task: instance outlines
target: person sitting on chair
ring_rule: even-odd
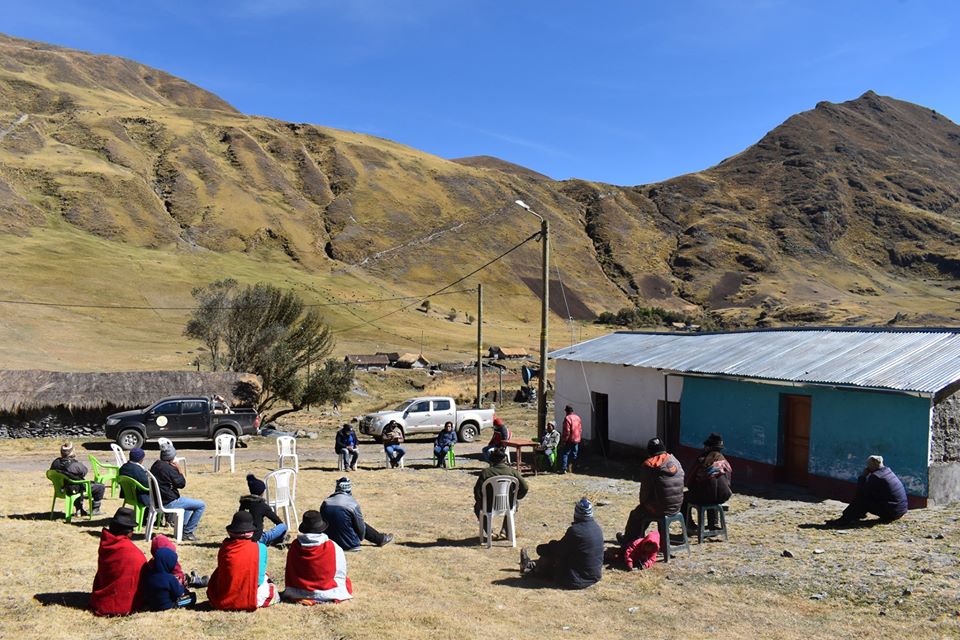
[[[88,472],[87,467],[76,458],[74,447],[73,443],[67,442],[60,447],[60,457],[53,460],[49,469],[57,471],[72,480],[83,480]],[[81,516],[94,515],[103,515],[101,504],[104,495],[105,487],[102,483],[91,482],[92,508],[92,514],[87,514],[82,499],[76,500],[76,506]],[[69,496],[82,493],[84,489],[82,485],[68,483],[64,483],[64,492]]]
[[[175,461],[176,455],[176,450],[171,444],[160,448],[160,459],[155,461],[150,470],[157,482],[159,488],[161,501],[165,508],[172,509],[184,509],[183,540],[194,541],[198,540],[195,533],[206,507],[205,503],[198,499],[182,497],[179,490],[185,488],[186,481]]]
[[[537,546],[538,560],[534,561],[528,555],[525,549],[521,549],[521,572],[524,577],[533,576],[549,580],[564,588],[571,589],[583,589],[596,583],[601,579],[604,553],[604,537],[600,527],[593,518],[593,506],[589,500],[583,498],[575,504],[573,522],[560,540],[555,540]]]
[[[692,521],[690,505],[717,505],[728,501],[732,495],[731,485],[732,467],[721,452],[724,447],[721,435],[712,432],[704,442],[704,448],[698,458],[693,473],[688,476],[688,489],[684,496],[681,511],[685,516],[688,529],[696,529],[696,523]],[[707,528],[712,530],[718,527],[718,513],[712,510],[707,513]]]
[[[403,430],[397,421],[391,421],[383,429],[381,436],[385,452],[389,459],[392,468],[397,468],[406,451],[400,446],[404,440]]]
[[[493,430],[491,438],[487,446],[483,447],[482,452],[483,461],[491,462],[491,452],[504,447],[503,442],[510,439],[511,435],[503,420],[496,416],[493,421]]]
[[[131,537],[136,524],[134,513],[130,508],[121,507],[110,520],[108,527],[102,530],[99,548],[97,570],[94,580],[89,605],[94,614],[101,616],[124,616],[140,609],[141,603],[140,581],[143,568],[148,561],[142,551],[132,542]]]
[[[252,540],[255,527],[251,513],[239,510],[233,517],[231,524],[226,527],[229,537],[223,540],[218,553],[217,566],[209,580],[207,594],[211,605],[214,609],[228,611],[254,611],[258,608],[267,607],[277,602],[279,598],[274,584],[266,573],[267,561],[267,547],[261,543]]]
[[[348,477],[342,477],[336,481],[335,493],[325,499],[320,508],[320,512],[323,519],[328,525],[327,535],[345,551],[359,551],[362,539],[381,547],[393,541],[393,534],[382,534],[364,520],[363,514],[359,504],[352,494],[352,483]]]
[[[457,441],[457,436],[452,422],[448,421],[444,425],[443,429],[437,436],[434,442],[434,454],[436,458],[436,467],[442,467],[447,466],[448,452],[452,451]]]
[[[141,504],[145,506],[149,505],[150,501],[149,496],[149,490],[150,484],[147,471],[142,464],[146,454],[142,448],[133,448],[129,454],[129,460],[122,465],[119,470],[118,475],[132,478],[148,490],[145,491],[137,490],[138,498]]]
[[[561,435],[556,429],[555,423],[551,421],[547,423],[545,432],[539,443],[535,448],[536,453],[544,456],[549,460],[551,455],[556,451],[559,445]]]
[[[683,502],[684,473],[681,465],[673,455],[666,452],[665,446],[660,438],[653,438],[648,442],[647,449],[648,457],[642,464],[640,470],[640,480],[639,503],[630,513],[623,534],[617,534],[617,539],[624,548],[635,540],[644,536],[643,520],[648,518],[656,519],[677,514]]]
[[[338,603],[352,598],[352,584],[347,574],[347,567],[345,555],[342,549],[324,533],[328,526],[318,511],[310,510],[303,514],[303,519],[299,527],[300,534],[288,549],[285,579],[285,589],[280,596],[285,600],[311,605],[317,603]]]
[[[289,530],[287,526],[265,499],[266,484],[251,473],[245,477],[250,494],[240,497],[239,510],[250,512],[256,529],[252,537],[254,541],[269,545],[281,543]],[[268,531],[265,531],[263,526],[264,518],[268,519],[276,525]]]
[[[516,500],[524,498],[528,491],[528,484],[519,472],[513,467],[506,463],[506,453],[504,449],[500,448],[493,451],[490,455],[490,465],[481,471],[474,486],[474,496],[475,500],[474,509],[475,516],[480,520],[483,501],[483,484],[490,478],[501,476],[510,476],[518,479],[519,483]],[[487,487],[487,505],[492,504],[493,493],[492,487]]]
[[[879,455],[871,455],[867,460],[865,468],[859,477],[855,498],[843,512],[840,518],[828,521],[827,524],[835,526],[851,526],[869,514],[877,515],[883,523],[895,521],[908,512],[908,501],[904,485],[891,468],[884,465],[883,457]]]
[[[342,458],[343,462],[344,470],[356,470],[357,461],[359,456],[358,443],[357,437],[350,424],[346,423],[336,432],[335,441],[335,452]]]

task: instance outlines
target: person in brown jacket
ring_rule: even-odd
[[[648,442],[647,449],[648,456],[641,466],[640,479],[639,505],[630,512],[623,534],[617,534],[618,541],[625,546],[643,536],[645,532],[641,526],[643,518],[656,518],[673,515],[679,512],[683,501],[684,473],[679,461],[671,454],[667,453],[661,438],[653,438]]]

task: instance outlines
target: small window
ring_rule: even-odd
[[[423,401],[414,405],[410,410],[412,412],[430,412],[430,401]]]
[[[184,415],[189,414],[199,414],[204,412],[204,402],[200,401],[186,401],[182,403],[182,412]]]
[[[450,400],[437,400],[433,403],[435,411],[449,411],[451,407],[451,403]]]
[[[157,406],[152,412],[156,414],[171,415],[180,414],[180,402],[166,402]]]

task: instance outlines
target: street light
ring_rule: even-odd
[[[549,296],[549,225],[547,220],[542,216],[534,211],[522,200],[515,200],[516,204],[535,216],[540,220],[541,226],[540,238],[543,244],[542,251],[542,285],[543,289],[541,315],[540,352],[540,373],[538,381],[537,408],[537,430],[539,438],[544,437],[547,418],[547,400],[546,395],[548,328]]]

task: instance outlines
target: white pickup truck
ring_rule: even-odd
[[[454,424],[460,442],[470,442],[476,439],[482,430],[491,427],[494,416],[494,409],[478,409],[458,410],[453,399],[449,397],[420,397],[407,400],[399,404],[396,408],[365,415],[360,421],[360,433],[372,436],[379,441],[383,428],[391,421],[397,421],[401,426],[405,436],[420,433],[439,433],[442,429],[447,420]]]

